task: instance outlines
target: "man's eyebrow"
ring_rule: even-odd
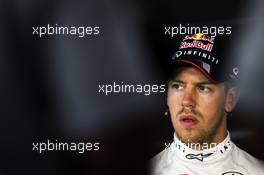
[[[196,84],[201,85],[211,85],[216,84],[208,81],[203,81],[205,82],[200,82]]]
[[[211,85],[216,84],[209,81],[202,81],[195,84],[200,85]],[[185,84],[185,82],[180,80],[174,79],[170,80],[175,83]]]
[[[180,80],[174,79],[173,79],[170,81],[177,83],[185,84],[183,83],[186,83]]]

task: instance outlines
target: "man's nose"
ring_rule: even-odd
[[[190,107],[188,108],[192,107],[195,107],[196,103],[196,96],[194,90],[190,89],[186,89],[184,92],[182,100],[182,106],[185,107]]]

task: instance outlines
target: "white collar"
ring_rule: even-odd
[[[201,151],[192,149],[178,139],[175,133],[174,134],[174,140],[172,144],[171,145],[172,150],[174,153],[175,151],[178,156],[186,161],[197,162],[205,162],[215,160],[219,158],[224,157],[224,155],[227,155],[230,150],[231,150],[233,146],[232,147],[233,144],[230,138],[229,131],[227,135],[227,136],[221,143],[213,145],[215,147],[213,147],[209,145],[205,145],[203,146],[207,146],[202,148],[207,148],[209,149],[204,149]]]

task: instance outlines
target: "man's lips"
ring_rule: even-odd
[[[182,126],[189,127],[196,125],[199,121],[192,115],[182,114],[184,115],[180,115],[180,123]]]

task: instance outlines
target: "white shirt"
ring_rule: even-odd
[[[187,145],[183,143],[174,135],[174,140],[167,149],[164,150],[154,157],[151,161],[151,175],[264,175],[264,165],[258,160],[244,151],[237,147],[230,139],[229,132],[227,137],[220,143],[212,148],[205,149],[201,151],[191,149]]]

